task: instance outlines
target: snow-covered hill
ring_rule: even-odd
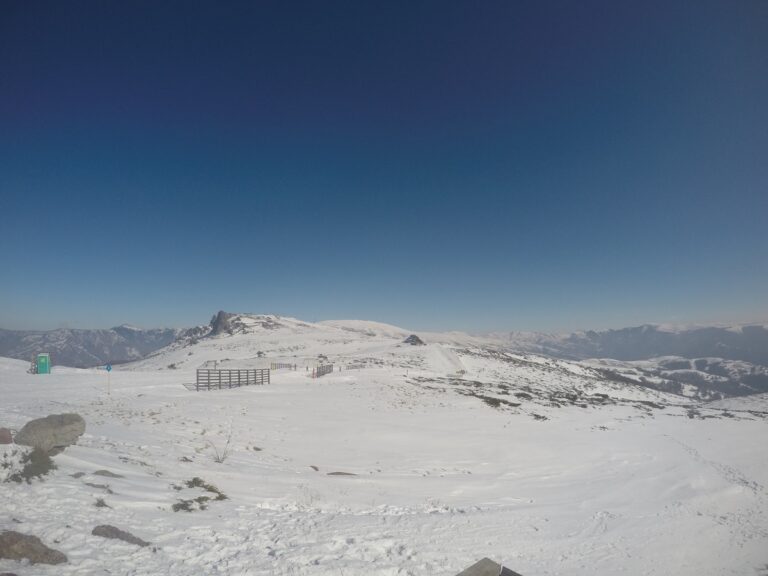
[[[463,367],[446,350],[471,346],[497,346],[492,340],[454,333],[418,333],[427,344],[424,350],[408,345],[403,341],[412,333],[396,327],[376,322],[356,321],[334,321],[310,323],[293,318],[273,315],[238,314],[219,312],[209,325],[186,331],[177,341],[139,361],[125,365],[125,370],[200,368],[214,362],[219,366],[267,367],[274,362],[297,364],[305,370],[321,362],[334,363],[347,368],[355,368],[386,365],[406,368],[427,365],[444,374],[454,374]]]
[[[524,333],[501,333],[474,335],[461,332],[417,333],[428,343],[460,348],[479,348],[560,359],[582,364],[610,379],[617,379],[665,392],[706,400],[768,391],[768,364],[760,364],[768,358],[768,331],[764,325],[682,327],[645,325],[621,330],[578,332],[566,334]],[[357,320],[338,320],[313,323],[275,315],[230,313],[222,311],[214,315],[209,324],[183,330],[141,330],[127,326],[106,330],[60,330],[48,332],[26,332],[0,331],[0,354],[27,360],[40,351],[51,351],[54,364],[84,367],[147,358],[136,367],[173,368],[200,366],[209,361],[246,361],[251,365],[265,365],[259,359],[268,355],[289,362],[300,356],[305,357],[315,348],[314,354],[336,354],[335,359],[364,362],[367,353],[376,351],[378,346],[402,343],[412,331],[383,323]],[[230,355],[219,355],[226,350]]]
[[[592,378],[622,382],[700,400],[712,400],[730,396],[760,393],[768,388],[768,368],[741,360],[714,358],[655,357],[639,361],[622,361],[611,359],[574,358],[561,347],[543,346],[543,342],[565,342],[568,338],[551,335],[474,335],[458,332],[439,333],[417,332],[418,337],[429,345],[424,351],[414,350],[407,363],[395,349],[402,348],[410,331],[383,323],[351,320],[310,323],[293,318],[271,315],[239,314],[219,312],[209,324],[186,331],[171,345],[152,354],[143,361],[133,364],[133,368],[172,369],[199,367],[215,361],[221,366],[239,363],[254,367],[265,367],[274,361],[300,364],[306,369],[319,359],[354,366],[389,362],[381,353],[386,352],[396,359],[388,363],[401,366],[428,365],[436,369],[447,362],[445,353],[434,350],[480,351],[506,354],[512,357],[535,357],[540,362],[585,367]],[[461,365],[453,361],[442,367],[448,372],[462,370]]]
[[[408,333],[390,326],[356,321],[313,323],[277,316],[228,315],[150,357],[107,372],[56,367],[51,375],[29,376],[24,362],[0,359],[0,425],[18,429],[31,418],[62,412],[80,412],[89,427],[80,442],[55,458],[59,469],[31,485],[0,484],[0,528],[32,533],[69,556],[70,562],[56,567],[28,566],[0,559],[0,569],[23,576],[57,574],[264,574],[336,576],[343,574],[453,575],[478,558],[489,555],[523,574],[760,574],[768,562],[768,452],[762,439],[768,431],[768,411],[762,395],[707,403],[633,384],[598,366],[509,351],[490,338],[418,334],[425,345],[403,344]],[[232,368],[266,366],[273,362],[296,364],[298,370],[273,370],[270,385],[208,392],[188,391],[200,364]],[[153,543],[155,550],[108,542],[90,534],[96,524],[113,524]],[[335,372],[314,380],[307,369],[332,361]],[[218,501],[201,483],[216,486],[228,499]],[[108,478],[93,474],[100,469],[119,475]]]

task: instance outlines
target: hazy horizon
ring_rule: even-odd
[[[270,312],[263,312],[223,310],[230,313],[252,315],[271,315],[294,318],[307,322],[344,321],[364,321],[381,323],[416,332],[465,332],[471,334],[478,334],[500,332],[521,332],[566,333],[588,331],[616,330],[650,325],[662,327],[687,328],[743,326],[748,325],[768,325],[768,315],[760,318],[739,320],[682,321],[662,322],[653,321],[630,323],[622,325],[602,326],[594,325],[568,328],[545,330],[532,330],[521,328],[478,329],[461,327],[445,327],[441,328],[427,327],[421,327],[374,318],[308,318],[289,313],[281,314]],[[207,320],[193,321],[183,324],[170,325],[166,324],[140,324],[128,321],[93,326],[89,325],[65,322],[54,326],[24,326],[0,325],[0,329],[18,331],[45,332],[62,329],[85,330],[107,330],[122,326],[130,326],[144,330],[159,329],[184,329],[207,324],[214,314],[208,314]]]

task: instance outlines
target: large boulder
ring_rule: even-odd
[[[39,538],[13,531],[4,531],[0,533],[0,558],[15,560],[20,561],[25,559],[34,564],[38,563],[45,564],[59,564],[67,562],[67,557],[62,552],[49,548],[42,543]]]
[[[16,444],[39,448],[51,455],[57,454],[67,447],[75,443],[84,432],[86,427],[84,419],[79,414],[56,414],[28,422],[18,433],[15,438]]]

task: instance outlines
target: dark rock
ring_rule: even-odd
[[[212,319],[210,324],[211,328],[211,335],[219,335],[224,333],[229,334],[234,334],[234,328],[231,321],[236,315],[222,311],[219,311]]]
[[[522,576],[517,573],[510,570],[487,558],[485,558],[466,569],[456,576]]]
[[[425,344],[419,337],[414,334],[412,334],[403,341],[405,343],[411,345],[418,346],[425,345]]]
[[[115,478],[123,478],[125,477],[107,470],[98,470],[92,473],[95,475],[104,477]]]
[[[58,414],[30,421],[19,431],[15,438],[16,444],[39,448],[51,455],[57,454],[67,447],[75,443],[85,431],[85,422],[82,417],[77,414]]]
[[[94,488],[104,490],[111,494],[113,493],[111,489],[108,485],[104,484],[100,484],[85,482],[84,485]]]
[[[141,547],[145,547],[151,544],[127,532],[110,525],[99,525],[93,529],[92,534],[98,536],[110,539],[116,539],[124,541],[131,544],[137,545]]]
[[[347,472],[337,471],[335,472],[331,472],[327,473],[327,475],[334,476],[356,476],[357,474]]]
[[[13,437],[11,431],[7,428],[0,428],[0,444],[9,444],[13,443]]]
[[[4,558],[14,560],[28,560],[33,564],[39,563],[44,564],[58,564],[67,562],[67,557],[62,553],[47,547],[37,537],[13,531],[5,531],[0,534],[0,558]]]

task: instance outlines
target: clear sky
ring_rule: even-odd
[[[276,313],[311,320],[354,318],[378,320],[416,329],[535,330],[618,327],[648,322],[752,321],[768,319],[768,1],[715,1],[285,2],[45,2],[11,0],[0,3],[0,328],[106,327],[126,322],[147,327],[204,324],[216,310]]]

